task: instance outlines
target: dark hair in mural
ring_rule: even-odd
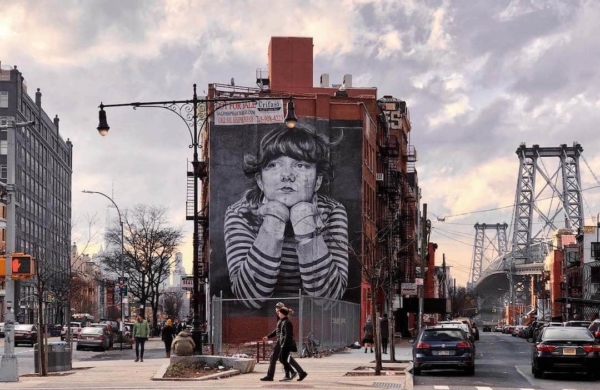
[[[324,179],[328,179],[330,171],[330,149],[332,144],[312,127],[300,125],[292,129],[281,126],[267,133],[262,139],[256,156],[245,155],[243,169],[246,176],[254,180],[251,188],[236,202],[230,206],[225,213],[224,230],[227,262],[232,291],[235,296],[243,299],[247,306],[259,308],[269,296],[297,296],[299,289],[310,296],[340,299],[346,291],[348,280],[348,222],[345,206],[329,196],[317,193]]]
[[[261,172],[267,163],[281,156],[287,156],[297,160],[304,161],[316,164],[317,174],[322,176],[325,180],[329,180],[330,168],[330,150],[331,146],[338,143],[341,138],[335,142],[331,143],[321,134],[317,133],[316,129],[311,126],[305,125],[300,125],[291,129],[284,126],[280,126],[265,135],[261,141],[258,155],[245,154],[244,159],[244,166],[243,171],[248,178],[254,179],[256,174]],[[255,181],[253,186],[245,195],[250,204],[258,204],[263,192]]]

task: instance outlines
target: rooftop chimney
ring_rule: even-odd
[[[54,121],[54,124],[58,132],[59,128],[59,124],[60,118],[59,120],[58,115],[56,115],[53,121]]]
[[[325,73],[320,76],[320,87],[329,87],[329,74]]]
[[[272,37],[269,46],[269,77],[271,90],[284,90],[292,92],[296,89],[312,88],[313,80],[313,42],[312,38],[291,37]]]
[[[37,88],[37,91],[35,97],[35,101],[37,106],[41,108],[41,99],[42,95],[40,91],[40,88]]]

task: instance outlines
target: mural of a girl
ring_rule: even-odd
[[[246,155],[244,161],[244,174],[254,180],[253,186],[236,202],[227,208],[224,224],[224,230],[227,264],[233,293],[249,307],[260,308],[268,297],[297,296],[299,289],[309,296],[340,299],[346,290],[348,282],[348,223],[346,209],[341,203],[328,196],[317,192],[330,173],[330,149],[332,144],[311,126],[300,124],[291,130],[283,125],[266,134],[261,141],[257,155]]]

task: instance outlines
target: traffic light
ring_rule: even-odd
[[[34,261],[31,255],[26,254],[22,253],[13,253],[11,261],[12,275],[12,279],[27,278],[31,278],[35,274],[35,270]],[[6,276],[6,256],[0,256],[0,276]]]

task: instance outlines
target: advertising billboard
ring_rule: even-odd
[[[357,259],[360,255],[363,121],[302,119],[294,129],[288,129],[282,122],[278,104],[271,103],[261,107],[233,107],[226,117],[239,119],[218,120],[211,124],[209,169],[210,175],[209,206],[210,271],[209,276],[211,294],[240,300],[247,309],[260,309],[268,305],[272,315],[269,299],[304,296],[360,302],[360,268]],[[246,114],[261,108],[265,109],[261,120],[250,120]],[[264,118],[276,118],[278,123],[264,123]]]

